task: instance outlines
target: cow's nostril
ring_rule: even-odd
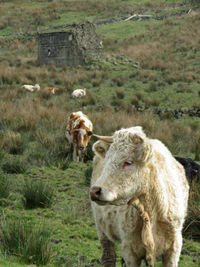
[[[100,200],[101,191],[101,187],[100,187],[95,186],[91,188],[90,195],[92,200]]]

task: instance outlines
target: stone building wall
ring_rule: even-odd
[[[39,35],[38,52],[38,62],[42,64],[50,64],[54,63],[57,65],[65,65],[72,66],[83,65],[88,57],[94,56],[98,56],[100,52],[101,45],[101,41],[95,31],[95,27],[91,22],[87,22],[83,24],[77,24],[73,25],[69,31],[63,32],[44,33]]]

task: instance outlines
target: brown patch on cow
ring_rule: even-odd
[[[59,90],[58,88],[54,87],[47,87],[48,92],[54,94]]]
[[[85,125],[85,121],[84,119],[80,119],[80,116],[90,121],[88,117],[80,112],[75,112],[77,113],[71,113],[69,117],[68,124],[66,131],[68,135],[70,137],[69,141],[72,142],[72,146],[74,146],[76,147],[77,157],[78,162],[81,155],[82,158],[82,156],[92,135],[92,123],[88,126],[91,128],[86,127]],[[85,131],[83,134],[82,130],[86,130]]]

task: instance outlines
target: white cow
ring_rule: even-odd
[[[77,98],[84,98],[82,97],[86,96],[86,89],[85,88],[83,89],[77,89],[72,92],[72,97]]]
[[[27,90],[31,92],[32,92],[36,89],[38,92],[40,89],[40,88],[39,84],[34,84],[36,85],[23,85],[22,88],[23,89]]]
[[[102,263],[104,267],[114,267],[116,262],[115,247],[115,242],[120,240],[122,254],[127,267],[140,267],[142,260],[145,260],[149,266],[154,266],[156,260],[162,256],[162,262],[164,267],[177,267],[182,247],[182,227],[186,214],[189,188],[182,165],[177,162],[165,145],[158,140],[147,138],[141,127],[137,126],[126,129],[122,129],[114,133],[113,137],[104,137],[98,136],[101,140],[96,142],[93,146],[95,154],[93,162],[93,172],[92,176],[90,194],[92,202],[92,207],[97,229],[98,236],[102,247]]]

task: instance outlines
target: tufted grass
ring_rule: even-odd
[[[11,251],[7,245],[3,248],[1,243],[0,266],[14,267],[46,264],[49,267],[79,267],[88,266],[100,267],[101,250],[97,235],[88,197],[88,193],[92,166],[91,162],[93,155],[91,148],[96,139],[92,137],[88,149],[88,162],[78,164],[68,160],[69,146],[65,137],[65,129],[68,114],[73,111],[83,110],[93,121],[95,134],[110,135],[119,128],[141,124],[148,136],[159,139],[167,145],[174,155],[200,160],[199,140],[200,122],[199,117],[190,116],[188,112],[199,108],[200,91],[199,86],[199,41],[199,13],[195,11],[195,1],[183,1],[145,0],[140,1],[132,0],[98,0],[24,1],[13,0],[1,2],[0,39],[0,94],[0,167],[1,201],[0,210],[2,227],[7,231],[14,229],[13,239],[22,230],[31,235],[31,244],[25,241],[23,246],[17,246]],[[37,65],[37,39],[27,40],[31,33],[59,30],[66,30],[64,23],[83,22],[86,18],[91,21],[106,20],[112,17],[118,18],[125,14],[140,13],[156,15],[170,14],[191,7],[193,12],[184,16],[175,16],[161,21],[120,21],[96,27],[103,40],[102,57],[97,60],[92,59],[84,66],[72,67],[41,66]],[[184,243],[180,263],[181,267],[199,267],[199,196],[198,187],[195,183],[191,188],[189,211],[184,230]],[[79,100],[70,98],[72,91],[78,88],[87,88],[87,97]],[[22,91],[21,86],[25,84],[39,83],[42,91],[31,93]],[[44,89],[48,86],[54,86],[60,89],[56,95],[47,95]],[[43,223],[51,232],[45,240],[41,240]],[[47,255],[43,258],[39,256],[37,262],[34,246],[42,248],[38,255]],[[182,116],[176,120],[173,115],[175,110],[182,110]],[[118,246],[117,267],[121,266],[121,256]],[[25,39],[18,39],[17,31],[23,31]],[[155,115],[155,109],[161,109],[161,116]],[[40,241],[44,242],[44,253]],[[13,226],[10,218],[19,218],[19,220],[13,219]],[[6,37],[1,34],[14,34]],[[11,237],[10,244],[14,243]],[[158,262],[157,267],[162,265]]]
[[[9,255],[15,255],[20,257],[24,263],[33,263],[38,265],[40,264],[45,265],[50,260],[51,256],[51,252],[49,240],[50,238],[50,231],[44,226],[39,226],[35,227],[28,222],[13,217],[9,218],[2,218],[0,222],[0,228],[1,249],[2,253],[5,253]]]
[[[32,209],[37,207],[46,208],[51,206],[54,192],[53,188],[49,185],[40,180],[26,179],[21,190],[23,197],[23,203],[25,207],[25,208]]]

